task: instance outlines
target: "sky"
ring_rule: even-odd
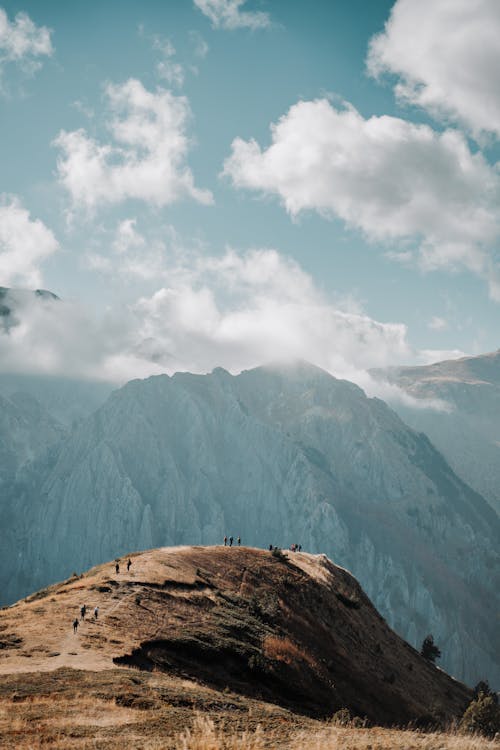
[[[299,356],[370,389],[368,368],[427,362],[497,349],[500,301],[499,206],[500,68],[500,2],[494,0],[205,0],[0,0],[0,286],[21,290],[43,288],[57,294],[59,301],[13,292],[18,324],[0,335],[0,371],[53,373],[118,381],[178,370],[205,372],[219,365],[235,372],[276,359]]]

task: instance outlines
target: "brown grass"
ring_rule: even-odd
[[[235,728],[233,719],[223,718],[217,713],[210,714],[199,712],[184,717],[187,728],[174,727],[171,722],[159,720],[158,712],[122,707],[113,701],[84,695],[76,695],[69,699],[61,700],[53,696],[29,696],[20,702],[5,699],[0,701],[0,747],[32,750],[43,748],[88,750],[98,748],[104,750],[129,750],[238,750],[288,750],[294,748],[313,750],[494,750],[499,744],[482,738],[460,734],[455,731],[444,733],[425,733],[409,730],[386,729],[378,727],[369,728],[338,727],[326,722],[318,722],[302,718],[302,724],[283,722],[282,728],[271,716],[268,724],[265,712],[259,715],[260,722],[256,725],[251,712]]]
[[[314,668],[317,666],[315,662],[307,652],[300,648],[292,641],[286,637],[269,636],[264,639],[263,646],[263,651],[265,656],[270,659],[283,662],[287,664],[295,664],[302,661],[308,663]]]

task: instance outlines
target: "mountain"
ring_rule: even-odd
[[[497,629],[499,520],[484,499],[459,479],[425,436],[409,429],[383,401],[367,398],[360,388],[303,362],[292,366],[258,368],[233,377],[221,368],[206,376],[185,373],[133,381],[111,394],[105,403],[71,432],[59,445],[26,467],[5,504],[9,533],[21,555],[0,549],[3,601],[11,601],[33,589],[129,550],[176,544],[214,544],[225,534],[241,535],[244,543],[262,547],[299,543],[309,552],[322,552],[353,572],[390,625],[417,647],[431,631],[443,652],[443,664],[451,673],[472,683],[483,677],[499,684]]]
[[[131,556],[131,569],[127,570],[123,559],[118,573],[110,562],[35,594],[0,612],[0,671],[3,683],[12,673],[75,670],[109,671],[109,682],[117,665],[168,675],[171,684],[176,677],[194,688],[197,682],[220,691],[218,699],[231,692],[314,717],[328,717],[343,707],[378,724],[401,725],[433,719],[445,722],[462,715],[473,692],[424,659],[388,627],[357,582],[347,571],[332,564],[325,556],[296,553],[278,555],[246,547],[217,547],[160,548]],[[82,602],[90,608],[87,616],[80,621],[77,633],[72,632],[73,617],[79,618]],[[98,606],[98,618],[91,613]]]
[[[405,421],[416,429],[424,431],[443,454],[456,473],[485,497],[494,509],[500,513],[500,350],[489,354],[441,362],[426,366],[414,367],[400,367],[372,371],[375,376],[398,386],[423,403],[422,408],[411,408],[400,404],[394,407]],[[449,407],[448,411],[440,411],[433,408],[424,408],[427,399],[439,399]]]
[[[59,300],[58,296],[49,291],[38,289],[33,291],[24,289],[14,289],[0,286],[0,333],[7,333],[13,328],[20,324],[19,315],[19,311],[28,304],[39,302]]]

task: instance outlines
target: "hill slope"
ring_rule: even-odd
[[[0,674],[52,671],[65,667],[95,671],[112,670],[115,665],[131,665],[147,671],[159,671],[276,704],[313,717],[328,716],[343,706],[378,723],[401,724],[438,715],[444,720],[461,714],[470,698],[470,690],[430,664],[388,627],[352,575],[323,556],[293,553],[279,560],[270,553],[252,548],[186,547],[157,549],[131,556],[132,567],[117,574],[111,562],[36,594],[0,612]],[[91,610],[74,635],[71,624],[84,602]],[[90,615],[94,606],[100,606],[97,620]]]
[[[207,376],[180,374],[133,381],[111,395],[104,405],[73,431],[71,436],[23,474],[15,491],[6,503],[10,534],[23,554],[0,550],[0,572],[4,590],[19,595],[119,553],[169,544],[218,543],[225,533],[241,534],[244,542],[258,546],[299,542],[310,552],[323,552],[354,572],[389,623],[416,646],[431,631],[442,649],[444,667],[473,684],[485,676],[494,684],[500,683],[496,625],[499,520],[486,502],[459,479],[425,437],[408,428],[381,400],[367,398],[361,389],[307,364],[286,368],[259,368],[234,377],[220,369]]]

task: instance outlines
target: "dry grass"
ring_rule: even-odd
[[[262,750],[266,747],[264,743],[264,732],[260,726],[253,732],[234,733],[228,732],[223,728],[218,729],[213,720],[200,714],[194,718],[192,728],[188,729],[177,735],[178,750]]]
[[[367,728],[340,727],[327,723],[302,719],[302,728],[297,723],[279,728],[275,722],[268,725],[265,715],[260,715],[260,724],[245,728],[245,720],[237,729],[229,718],[200,712],[183,719],[189,728],[180,729],[158,719],[154,711],[137,710],[117,705],[113,701],[77,695],[70,700],[59,701],[53,696],[35,696],[18,703],[7,700],[0,701],[1,747],[23,750],[36,750],[43,748],[88,750],[97,748],[101,750],[177,750],[288,750],[292,748],[316,750],[498,750],[500,744],[480,737],[471,737],[451,731],[447,733],[426,733],[409,730],[384,729],[379,727]]]
[[[267,738],[264,729],[260,726],[253,732],[233,733],[223,728],[217,728],[213,720],[201,714],[195,717],[192,727],[178,734],[176,738],[176,747],[183,750],[258,750],[294,748],[307,748],[307,750],[487,750],[499,747],[498,743],[479,737],[466,736],[452,732],[446,733],[426,733],[378,728],[365,729],[341,728],[329,726],[316,730],[306,730],[293,733],[285,740],[277,740],[277,744]],[[163,746],[161,743],[147,748],[160,750]]]
[[[265,656],[270,659],[283,662],[287,664],[295,664],[302,661],[309,663],[314,669],[317,666],[315,662],[307,652],[300,648],[287,637],[268,636],[264,639],[263,646],[263,651]]]

